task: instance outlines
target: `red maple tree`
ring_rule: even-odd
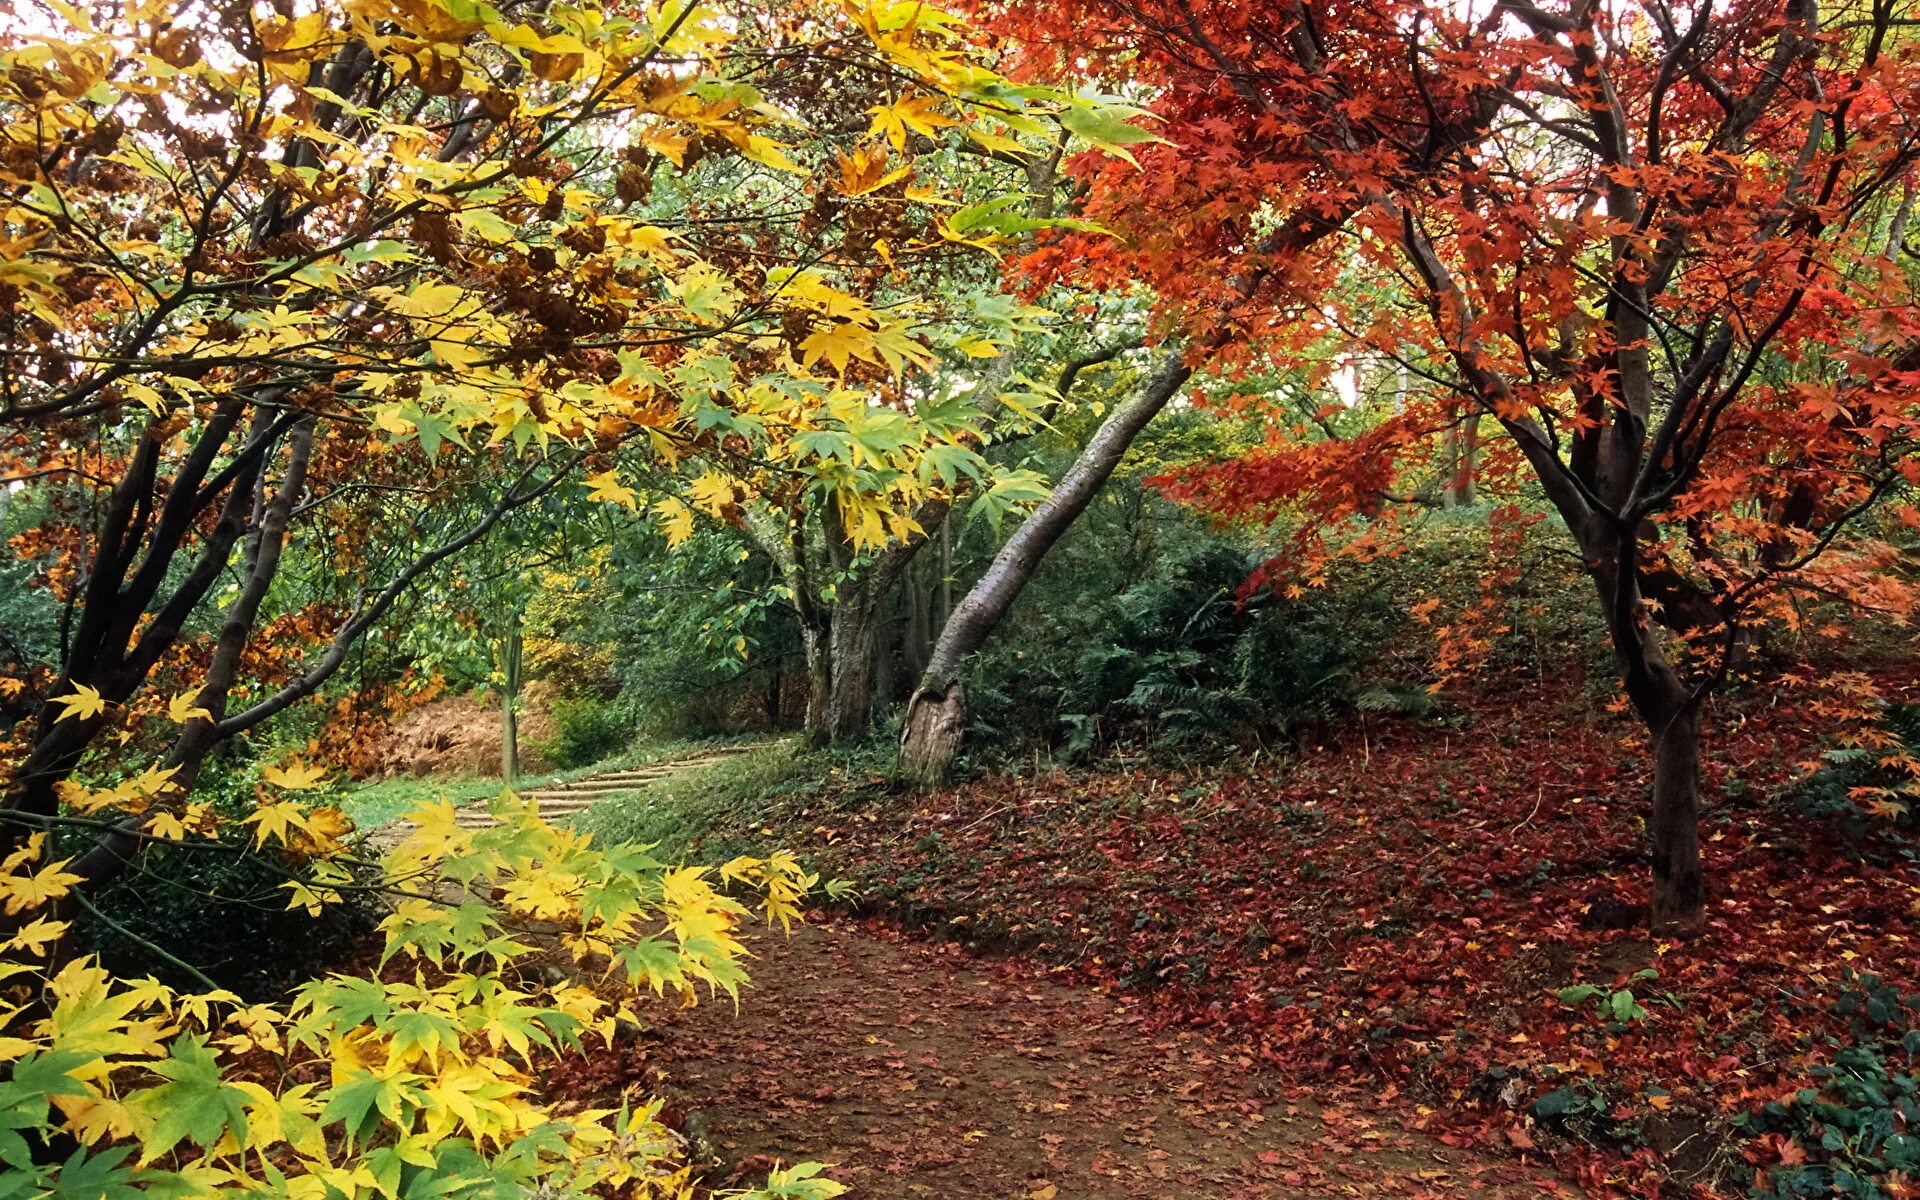
[[[1920,303],[1905,241],[1920,137],[1920,46],[1892,0],[1553,0],[1306,2],[1252,5],[1176,0],[1089,0],[1025,11],[1017,24],[1040,53],[1077,41],[1076,61],[1152,87],[1167,143],[1143,150],[1139,172],[1089,165],[1087,210],[1125,240],[1063,245],[1036,257],[1035,268],[1151,282],[1169,320],[1209,334],[1219,366],[1323,363],[1330,340],[1345,356],[1394,363],[1421,383],[1415,396],[1345,437],[1324,419],[1280,423],[1262,452],[1186,473],[1171,489],[1228,515],[1289,511],[1309,518],[1301,552],[1423,494],[1406,483],[1438,464],[1458,487],[1461,431],[1498,430],[1479,468],[1518,498],[1550,506],[1578,546],[1630,700],[1652,741],[1652,923],[1661,932],[1694,933],[1705,921],[1698,843],[1700,706],[1736,660],[1745,633],[1812,594],[1906,618],[1916,609],[1913,582],[1886,530],[1916,523],[1908,502],[1920,478]],[[1264,227],[1310,203],[1343,229],[1290,261],[1262,264],[1287,290],[1223,304]]]

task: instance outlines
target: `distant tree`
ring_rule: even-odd
[[[1464,149],[1481,137],[1515,68],[1510,57],[1461,58],[1437,88],[1449,120],[1429,120],[1432,97],[1406,90],[1399,65],[1420,54],[1425,33],[1396,5],[1332,5],[1311,15],[1301,6],[1180,2],[1015,4],[993,10],[1035,77],[1090,70],[1131,95],[1151,96],[1154,121],[1131,144],[1136,163],[1084,158],[1072,164],[1085,185],[1075,214],[1118,236],[1056,239],[1028,256],[1025,265],[1039,283],[1069,280],[1082,287],[1151,288],[1159,309],[1149,331],[1156,354],[1133,395],[1116,405],[1075,461],[955,608],[907,707],[898,762],[904,775],[923,786],[937,785],[950,771],[966,723],[965,664],[999,625],[1049,550],[1100,492],[1139,433],[1202,371],[1229,379],[1263,363],[1272,343],[1289,341],[1314,324],[1318,298],[1345,263],[1345,229],[1366,207],[1369,188],[1412,188],[1427,176],[1455,170]],[[1246,95],[1271,95],[1286,111],[1252,109]],[[1333,46],[1319,45],[1313,30],[1338,29]],[[1372,119],[1357,121],[1349,107],[1365,107]]]

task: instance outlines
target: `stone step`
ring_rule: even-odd
[[[522,799],[532,799],[538,803],[540,816],[551,818],[567,817],[584,811],[603,798],[628,792],[687,770],[706,766],[740,754],[778,744],[774,741],[711,748],[694,756],[570,781],[541,784],[519,793]],[[458,809],[455,819],[456,827],[464,829],[490,828],[498,823],[486,807],[486,801],[474,801]]]
[[[531,792],[562,792],[601,789],[615,787],[630,790],[663,779],[672,778],[676,773],[663,773],[659,775],[634,778],[619,778],[583,780],[562,784],[538,784],[520,788],[521,795]]]

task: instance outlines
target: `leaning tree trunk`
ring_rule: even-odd
[[[1004,617],[1048,551],[1083,512],[1114,472],[1134,440],[1192,375],[1179,348],[1168,351],[1159,368],[1136,393],[1107,417],[1062,479],[1005,543],[983,576],[952,609],[908,706],[897,760],[901,777],[921,788],[937,787],[946,780],[959,747],[966,718],[962,663],[982,646]]]

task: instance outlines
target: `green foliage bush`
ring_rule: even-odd
[[[557,697],[548,704],[548,713],[554,725],[554,736],[539,746],[540,752],[557,767],[565,769],[595,763],[623,749],[633,740],[635,730],[633,717],[627,706],[618,701],[589,694],[572,698]]]
[[[258,768],[242,741],[208,760],[194,794],[228,824],[218,838],[229,850],[190,849],[150,840],[137,851],[129,869],[88,898],[91,908],[76,912],[76,926],[89,949],[119,978],[155,977],[172,986],[193,989],[200,981],[178,964],[184,962],[217,985],[249,999],[268,999],[340,962],[373,929],[378,914],[348,897],[314,915],[287,906],[286,881],[307,876],[300,863],[290,858],[252,853],[250,829],[236,823],[253,810],[258,784]]]
[[[1485,665],[1499,671],[1543,672],[1604,663],[1601,638],[1576,575],[1555,557],[1561,533],[1547,521],[1524,530],[1526,568],[1490,592],[1485,584],[1491,528],[1486,510],[1438,513],[1406,535],[1407,550],[1391,557],[1333,559],[1320,578],[1300,588],[1245,590],[1247,578],[1275,549],[1241,530],[1221,530],[1161,499],[1136,478],[1119,478],[1051,555],[1009,619],[977,661],[968,690],[975,725],[971,742],[1014,750],[1038,740],[1079,754],[1122,742],[1173,750],[1210,740],[1250,736],[1261,740],[1336,721],[1348,713],[1424,716],[1444,706],[1430,686],[1440,679],[1438,627],[1473,613],[1471,636],[1486,640]]]
[[[1833,1036],[1834,1050],[1829,1063],[1812,1069],[1813,1081],[1787,1100],[1771,1102],[1742,1120],[1752,1132],[1777,1134],[1799,1150],[1805,1161],[1780,1163],[1766,1172],[1751,1193],[1758,1200],[1837,1196],[1871,1200],[1890,1200],[1889,1175],[1920,1173],[1920,1009],[1920,994],[1907,994],[1875,974],[1850,974],[1831,1008],[1844,1027],[1844,1033]]]
[[[378,917],[371,907],[345,902],[312,915],[302,909],[288,909],[285,881],[302,873],[246,852],[245,833],[230,837],[234,853],[224,854],[154,844],[140,852],[136,867],[90,898],[99,914],[80,914],[88,947],[117,978],[155,977],[176,988],[192,989],[198,981],[173,960],[185,961],[218,986],[250,1000],[270,1000],[341,961],[372,932]]]

